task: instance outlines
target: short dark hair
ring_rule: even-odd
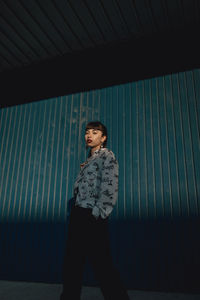
[[[103,144],[103,147],[106,147],[108,136],[107,132],[107,128],[99,121],[93,121],[89,122],[86,126],[85,132],[86,131],[89,129],[93,129],[100,130],[102,132],[102,136],[106,136],[106,139]]]

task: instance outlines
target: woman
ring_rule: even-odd
[[[74,192],[75,204],[72,208],[70,216],[66,254],[65,257],[63,279],[63,289],[60,300],[80,300],[83,270],[85,261],[87,256],[92,266],[96,277],[99,282],[103,295],[106,300],[125,300],[129,299],[127,292],[123,286],[117,271],[113,266],[109,244],[108,223],[108,219],[116,202],[118,194],[118,163],[113,153],[106,148],[107,136],[107,128],[100,122],[91,122],[86,125],[85,136],[86,146],[90,148],[89,156],[86,162],[81,165],[81,169],[74,186]]]

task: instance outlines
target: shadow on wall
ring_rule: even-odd
[[[110,224],[111,249],[113,253],[114,262],[120,273],[122,278],[127,288],[141,290],[167,291],[196,293],[200,292],[199,278],[200,260],[200,242],[199,238],[200,234],[200,220],[196,218],[192,219],[180,219],[137,220],[133,219],[116,221],[111,219]],[[26,281],[56,283],[61,283],[61,274],[67,231],[67,222],[21,223],[0,223],[0,280]],[[95,281],[90,265],[86,265],[83,284],[94,286],[99,284]]]

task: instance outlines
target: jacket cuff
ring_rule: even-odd
[[[100,211],[98,207],[96,206],[94,206],[92,210],[92,214],[97,220],[100,215]]]

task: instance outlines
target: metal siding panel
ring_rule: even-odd
[[[30,158],[31,162],[30,163],[30,173],[29,182],[26,195],[28,199],[27,203],[24,209],[24,216],[25,220],[30,221],[35,219],[34,211],[35,203],[36,205],[37,187],[37,177],[38,179],[37,173],[39,169],[39,155],[38,148],[40,143],[43,138],[42,132],[41,123],[45,121],[45,115],[43,111],[44,109],[44,105],[40,105],[40,107],[37,103],[34,105],[35,117],[32,147],[32,155]],[[38,136],[40,136],[40,138],[38,141]]]
[[[180,73],[180,93],[182,104],[181,109],[183,117],[183,124],[184,144],[185,156],[186,172],[187,180],[188,194],[188,198],[189,216],[196,215],[195,195],[194,176],[194,169],[193,156],[191,134],[191,122],[189,114],[189,107],[188,100],[189,102],[187,90],[186,75],[185,73]]]
[[[153,138],[152,117],[152,109],[151,88],[151,82],[152,81],[148,80],[145,83],[145,98],[144,96],[145,104],[146,128],[146,146],[147,172],[146,170],[147,178],[147,188],[148,194],[147,192],[148,208],[148,217],[155,217],[156,215],[156,211],[155,200],[156,202],[155,193],[155,180],[154,159],[154,151]]]
[[[186,73],[187,94],[188,98],[188,107],[190,120],[191,136],[192,159],[193,176],[194,186],[194,201],[193,199],[195,206],[195,213],[198,217],[199,213],[199,208],[198,199],[199,199],[198,195],[199,195],[198,191],[199,175],[198,166],[196,162],[198,162],[199,158],[200,140],[200,131],[198,125],[197,106],[196,97],[194,89],[194,82],[193,73],[194,72],[190,71]]]
[[[140,196],[139,211],[139,216],[148,216],[147,211],[148,204],[147,201],[147,186],[146,165],[146,146],[145,142],[146,132],[145,128],[146,124],[145,116],[144,89],[144,83],[145,82],[142,81],[138,82],[138,122],[139,120],[138,127],[138,133],[139,137],[138,140],[139,146],[138,144],[139,156],[139,185],[140,193],[139,191]]]
[[[187,181],[186,174],[185,153],[184,145],[183,126],[183,119],[181,111],[180,94],[178,77],[176,73],[172,78],[172,82],[173,96],[175,100],[173,104],[174,106],[174,112],[176,112],[174,115],[174,123],[176,135],[177,161],[177,171],[178,183],[177,181],[179,192],[178,190],[178,195],[179,197],[177,202],[179,203],[180,216],[187,216],[189,212],[188,199],[188,194]]]
[[[23,129],[24,131],[24,138],[22,142],[23,145],[22,150],[21,169],[20,175],[21,179],[21,183],[19,185],[19,193],[18,200],[19,198],[18,207],[18,211],[17,215],[19,220],[23,219],[24,215],[23,216],[24,207],[26,204],[27,199],[24,197],[25,193],[25,186],[28,178],[26,176],[28,164],[29,163],[28,158],[28,153],[30,153],[30,149],[28,149],[31,143],[30,142],[31,135],[30,134],[30,130],[32,111],[32,104],[30,104],[27,108],[26,112],[25,113],[24,125]]]
[[[21,121],[22,112],[20,108],[16,108],[16,116],[15,120],[13,133],[16,137],[16,140],[13,136],[13,140],[9,142],[11,142],[11,147],[13,141],[13,149],[14,151],[12,155],[13,161],[12,166],[11,164],[8,170],[7,170],[9,173],[7,179],[8,181],[9,179],[9,184],[6,183],[3,201],[2,215],[3,219],[5,219],[10,220],[8,219],[12,217],[12,211],[14,214],[13,207],[14,203],[13,203],[16,187],[17,189],[17,182],[16,178],[17,174],[17,163],[20,161],[18,160],[19,148],[18,150],[19,145],[22,122]],[[9,141],[9,135],[6,140]],[[9,118],[12,118],[11,114]]]
[[[174,122],[174,114],[173,99],[171,81],[171,77],[170,75],[165,77],[166,95],[166,112],[168,136],[169,156],[169,171],[171,191],[171,204],[170,202],[172,216],[175,214],[180,215],[179,198],[179,191],[178,187],[179,185],[177,173],[177,159],[176,138],[176,134]]]
[[[34,158],[34,153],[33,149],[34,145],[34,138],[36,134],[36,122],[37,110],[34,104],[32,104],[32,111],[31,111],[29,116],[30,124],[30,130],[28,148],[29,146],[28,152],[27,165],[27,169],[25,177],[26,178],[25,183],[24,191],[23,196],[24,194],[24,199],[23,212],[21,212],[21,215],[22,219],[27,220],[28,215],[27,210],[27,208],[31,199],[30,197],[31,193],[31,180],[33,172]]]
[[[118,157],[119,167],[120,178],[122,178],[122,180],[119,180],[119,189],[118,214],[118,218],[123,219],[125,212],[125,201],[124,180],[125,176],[124,161],[125,157],[124,146],[124,142],[126,145],[126,143],[124,132],[124,120],[125,116],[124,107],[123,94],[123,90],[122,86],[119,86],[118,89],[118,132],[120,132],[120,136],[122,136],[124,137],[121,141],[118,146],[119,153]]]
[[[21,178],[22,170],[23,159],[24,147],[23,142],[24,138],[25,128],[25,119],[27,115],[27,106],[22,106],[21,109],[21,122],[20,133],[18,141],[19,141],[18,145],[17,160],[16,168],[16,172],[14,176],[16,181],[15,180],[14,191],[14,196],[11,200],[12,206],[12,210],[9,214],[9,211],[8,213],[13,219],[17,220],[18,216],[18,210],[20,202],[20,192],[19,190],[22,183],[22,176]]]
[[[163,216],[163,183],[162,162],[162,157],[160,149],[161,149],[161,144],[160,123],[160,112],[158,103],[158,84],[157,79],[152,79],[151,82],[151,95],[150,93],[151,101],[151,107],[152,113],[151,115],[152,119],[151,124],[152,122],[152,136],[153,142],[152,140],[153,145],[152,156],[152,164],[154,180],[155,188],[155,200],[154,198],[155,216],[159,217]]]
[[[195,103],[195,113],[198,136],[196,142],[198,146],[197,145],[196,149],[200,149],[200,99],[200,87],[199,89],[200,83],[200,70],[194,70],[192,76],[193,74],[193,84]],[[200,199],[200,168],[196,166],[195,171],[196,169],[197,185],[197,192],[198,194],[197,199]],[[195,161],[198,161],[199,157],[198,151],[195,151]],[[198,209],[199,207],[199,202],[198,204]]]
[[[177,264],[175,275],[181,287],[183,263],[192,257],[198,258],[197,253],[187,248],[179,256],[180,248],[186,247],[187,238],[190,245],[195,245],[195,232],[199,233],[197,227],[188,228],[188,224],[178,223],[187,218],[199,217],[200,171],[199,159],[200,139],[200,108],[199,104],[200,96],[199,86],[200,82],[200,70],[196,70],[105,88],[4,109],[0,110],[0,135],[1,141],[0,158],[0,182],[1,186],[0,201],[1,223],[5,225],[2,230],[1,237],[7,250],[1,249],[4,260],[0,276],[6,278],[37,280],[58,281],[62,262],[61,248],[65,245],[63,240],[67,230],[66,222],[68,211],[68,200],[73,196],[73,184],[81,163],[86,159],[87,153],[84,143],[84,129],[87,121],[100,119],[107,126],[109,131],[108,146],[115,154],[119,162],[120,169],[118,201],[111,217],[112,245],[114,260],[121,270],[127,284],[133,287],[147,288],[165,286],[167,275],[172,273]],[[16,256],[21,266],[21,274],[12,268]],[[27,252],[32,254],[41,268],[29,260]],[[59,258],[55,265],[49,263],[55,256]],[[92,282],[92,276],[86,275],[86,282]],[[127,243],[129,247],[121,247]],[[159,267],[161,260],[163,268]],[[190,238],[186,232],[190,232]],[[149,270],[143,272],[144,268]]]
[[[132,90],[131,89],[131,85],[129,84],[124,86],[124,95],[125,115],[125,127],[124,136],[127,142],[126,145],[124,142],[125,161],[124,165],[126,165],[126,179],[124,183],[125,197],[126,205],[126,209],[125,214],[126,218],[132,218],[133,214],[133,189],[132,185],[133,179],[133,173],[132,168],[133,164],[132,145],[132,134],[133,136],[132,129],[132,119],[132,109],[131,104],[132,106],[132,101],[130,101],[132,95],[131,94]],[[126,164],[126,161],[129,161],[129,164]]]
[[[168,135],[167,121],[166,112],[166,106],[165,91],[164,78],[159,78],[158,81],[158,85],[159,101],[158,105],[159,105],[160,120],[160,124],[161,146],[160,150],[161,152],[162,159],[161,164],[163,178],[163,206],[164,216],[168,216],[169,214],[171,217],[171,187],[170,183],[169,164],[169,156]]]
[[[12,115],[13,110],[10,110],[6,109],[1,111],[1,121],[2,119],[1,126],[1,143],[0,162],[0,190],[1,200],[0,205],[1,210],[1,215],[2,219],[4,215],[5,203],[5,193],[6,187],[8,180],[8,176],[7,178],[10,169],[9,167],[8,154],[7,150],[8,146],[8,142],[9,140],[11,123]],[[7,170],[7,176],[5,175]],[[6,165],[7,162],[7,167]]]

